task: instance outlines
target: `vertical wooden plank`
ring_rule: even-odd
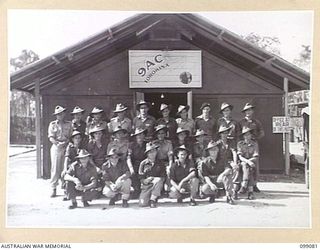
[[[187,94],[187,103],[190,107],[189,111],[188,112],[188,117],[191,118],[192,118],[192,113],[193,115],[192,109],[193,111],[192,102],[192,91],[188,91]]]
[[[41,157],[41,109],[40,90],[40,80],[38,77],[35,82],[35,102],[36,120],[35,118],[36,126],[36,152],[37,172],[37,178],[39,178],[43,177],[43,173]]]
[[[139,91],[135,92],[135,96],[134,101],[135,99],[133,106],[133,108],[137,111],[135,112],[137,116],[138,114],[138,110],[136,110],[136,104],[140,102],[142,100],[144,100],[144,93],[142,92],[137,92]]]
[[[286,133],[284,134],[285,138],[285,151],[284,149],[285,157],[285,174],[288,175],[290,174],[290,161],[289,144],[290,137],[289,133]],[[288,111],[288,84],[289,86],[288,78],[284,78],[284,102],[285,116],[287,117],[289,116]]]

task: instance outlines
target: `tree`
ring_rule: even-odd
[[[294,64],[299,67],[303,69],[308,72],[310,71],[311,55],[311,50],[310,45],[301,45],[302,49],[299,54],[297,58],[293,60],[293,64]]]
[[[16,90],[12,90],[10,94],[10,143],[34,143],[35,109],[35,103],[34,96],[27,92]],[[39,56],[31,50],[23,50],[19,56],[14,58],[10,58],[11,72],[21,69],[27,65],[39,60]]]
[[[261,48],[278,56],[282,55],[281,54],[280,50],[280,46],[281,42],[280,42],[279,38],[270,36],[262,36],[254,32],[252,32],[247,35],[241,37],[243,38],[243,39]]]
[[[34,52],[31,50],[22,50],[21,54],[17,57],[13,58],[10,59],[10,64],[13,68],[13,71],[19,70],[27,65],[39,60],[39,56]]]

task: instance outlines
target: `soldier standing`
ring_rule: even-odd
[[[137,128],[143,128],[147,130],[146,139],[147,141],[151,141],[153,137],[154,128],[156,121],[154,117],[148,114],[148,112],[150,108],[150,103],[142,100],[136,105],[137,110],[139,111],[139,115],[136,116],[133,120],[133,130],[135,130]]]
[[[209,103],[203,103],[200,108],[202,112],[202,114],[196,117],[195,122],[195,129],[199,129],[204,131],[206,133],[205,138],[205,142],[207,145],[209,141],[215,138],[216,134],[216,122],[214,118],[210,116],[211,106]]]
[[[252,132],[252,140],[255,140],[259,145],[259,140],[263,138],[265,134],[263,127],[260,121],[254,118],[254,108],[255,108],[252,104],[248,103],[246,103],[242,111],[245,115],[245,117],[244,118],[240,120],[239,125],[240,123],[240,127],[241,131],[244,127],[252,129],[251,134]],[[257,181],[258,183],[260,169],[259,168],[259,162],[257,162],[256,165],[256,170],[254,174],[254,184],[253,188],[254,192],[260,192],[259,188],[257,186]]]
[[[158,119],[156,123],[156,125],[166,125],[167,129],[167,138],[172,141],[176,140],[176,134],[177,124],[175,119],[171,117],[170,118],[171,105],[163,104],[161,104],[160,107],[160,113],[161,113],[163,117]]]
[[[52,192],[51,197],[56,197],[56,188],[60,178],[61,180],[61,175],[63,168],[65,153],[65,151],[69,141],[69,139],[72,133],[72,126],[70,121],[65,121],[65,113],[66,109],[61,106],[56,106],[53,115],[56,116],[56,120],[52,121],[49,125],[48,130],[48,137],[52,145],[50,150],[51,162],[51,178],[50,183],[52,188]]]

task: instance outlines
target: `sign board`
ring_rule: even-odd
[[[300,90],[302,91],[297,91],[288,93],[288,105],[293,105],[308,104],[309,102],[309,94],[310,94],[309,90]]]
[[[273,133],[289,133],[291,128],[290,125],[290,119],[291,118],[282,116],[272,117],[273,131]]]
[[[198,88],[202,87],[201,56],[201,50],[178,50],[172,51],[150,50],[129,50],[129,87],[132,88]]]

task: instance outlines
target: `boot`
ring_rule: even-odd
[[[110,199],[109,204],[110,206],[114,206],[115,205],[115,201],[116,201],[115,197],[114,197]]]
[[[227,203],[231,205],[234,205],[235,204],[233,198],[231,196],[227,196]]]
[[[90,206],[88,202],[89,201],[83,201],[83,206],[85,207],[89,207]]]
[[[183,204],[183,198],[178,198],[177,201],[177,203],[181,204],[182,202]]]
[[[209,202],[210,203],[214,203],[215,201],[215,196],[213,194],[211,197],[210,195]]]
[[[235,193],[231,196],[233,200],[238,200],[238,193],[237,192],[233,192]]]
[[[156,208],[157,206],[156,201],[152,200],[150,200],[150,208]]]
[[[254,200],[255,198],[253,192],[249,192],[248,195],[248,200]]]
[[[257,193],[260,193],[261,192],[259,188],[256,186],[258,185],[254,185],[253,187],[253,191]]]
[[[122,204],[123,209],[124,208],[128,208],[129,207],[128,200],[123,199]]]
[[[49,197],[53,198],[56,197],[56,190],[55,187],[52,191],[51,196]]]
[[[192,198],[190,200],[190,206],[196,206],[197,205],[196,201]]]
[[[243,186],[242,185],[238,193],[243,194],[245,194],[247,192],[247,188]]]
[[[77,208],[77,203],[78,202],[74,201],[73,200],[72,205],[69,206],[68,209],[73,209]]]

